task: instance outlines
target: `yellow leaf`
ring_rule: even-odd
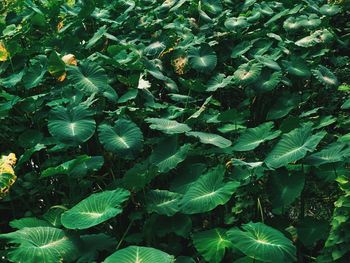
[[[63,82],[65,79],[67,74],[65,71],[62,75],[57,78],[57,79],[59,82]]]
[[[0,42],[0,61],[4,62],[5,61],[7,60],[9,56],[9,52],[8,52],[3,43]]]
[[[67,65],[72,65],[77,66],[77,61],[76,57],[72,54],[68,54],[62,57],[62,61]]]

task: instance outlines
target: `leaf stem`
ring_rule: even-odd
[[[125,237],[129,231],[134,221],[135,220],[131,220],[128,226],[122,236],[119,242],[118,243],[117,248],[116,246],[116,250],[118,250],[122,243]]]

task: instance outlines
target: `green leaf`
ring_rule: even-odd
[[[170,120],[161,118],[146,118],[145,120],[146,122],[151,124],[150,127],[152,129],[158,130],[170,135],[175,134],[184,133],[189,131],[192,129],[186,124],[180,123],[174,120]]]
[[[338,85],[338,81],[335,75],[327,68],[321,65],[320,64],[317,68],[317,69],[312,70],[312,72],[316,79],[326,86],[336,86]]]
[[[278,168],[286,165],[290,163],[295,162],[305,157],[308,152],[313,152],[316,148],[319,143],[326,134],[326,132],[320,132],[312,135],[312,126],[309,124],[305,124],[303,127],[295,129],[288,133],[282,135],[282,138],[277,144],[274,148],[269,154],[265,160],[265,162],[269,167],[274,168]]]
[[[112,100],[116,100],[117,96],[115,91],[108,83],[108,78],[106,73],[104,69],[98,65],[94,63],[89,61],[84,61],[79,67],[73,66],[68,67],[68,78],[72,84],[78,89],[82,91],[86,94],[89,95],[93,93],[97,93],[102,94],[106,97]]]
[[[156,189],[158,190],[152,190],[147,194],[146,198],[146,202],[147,210],[149,213],[154,212],[158,213],[156,214],[171,216],[173,215],[179,211],[179,203],[180,197],[183,195],[176,193],[170,192],[166,190],[160,190]]]
[[[117,240],[105,234],[101,233],[97,234],[82,235],[81,238],[83,245],[81,249],[81,254],[77,262],[78,263],[95,262],[97,261],[99,256],[99,252],[104,251],[109,251],[113,250],[113,248],[117,246]]]
[[[226,20],[224,24],[227,29],[231,31],[239,31],[244,28],[246,28],[250,25],[249,24],[246,17],[240,16],[239,17],[235,17],[229,18]]]
[[[216,91],[217,89],[224,88],[230,84],[231,84],[232,78],[234,77],[230,76],[227,77],[223,74],[218,74],[214,76],[208,81],[208,82],[206,91],[209,92]]]
[[[216,67],[217,63],[217,57],[215,51],[208,45],[204,45],[199,48],[192,48],[189,52],[188,56],[191,67],[199,72],[205,73],[211,71]]]
[[[261,72],[262,66],[262,64],[254,62],[249,62],[239,66],[237,70],[234,73],[234,80],[239,84],[245,85],[253,82],[257,80]]]
[[[346,144],[340,143],[335,143],[331,145],[330,145],[318,152],[311,155],[305,160],[307,164],[311,164],[312,165],[317,166],[330,163],[342,162],[346,160],[350,155],[350,148],[345,145]]]
[[[198,180],[190,186],[184,195],[180,203],[181,211],[186,214],[194,214],[207,212],[212,210],[218,206],[224,204],[229,201],[232,195],[239,186],[240,184],[235,181],[223,182],[225,170],[225,166],[217,166],[204,175],[200,176]]]
[[[218,263],[222,262],[226,249],[232,248],[232,243],[228,239],[226,235],[226,230],[219,228],[215,228],[217,229],[213,229],[201,232],[195,233],[193,236],[193,241],[194,245],[197,250],[204,258],[207,262],[214,263]]]
[[[255,87],[254,88],[257,92],[261,93],[265,93],[274,90],[281,81],[282,77],[282,71],[277,71],[272,73],[263,71],[263,72],[260,76],[255,83]]]
[[[55,51],[53,51],[50,55],[48,59],[48,70],[51,75],[57,78],[63,75],[65,71],[65,64]]]
[[[36,58],[31,60],[31,65],[26,72],[23,77],[22,82],[24,83],[24,87],[27,89],[31,89],[39,85],[42,81],[46,72],[47,72],[47,60],[46,56],[40,55]]]
[[[174,263],[175,261],[174,257],[162,251],[152,248],[148,247],[130,246],[129,247],[119,250],[104,260],[103,263],[113,263],[117,262],[124,263],[153,263],[157,262],[166,263]]]
[[[69,262],[73,262],[76,257],[78,250],[74,242],[63,230],[51,227],[33,227],[29,228],[27,227],[14,232],[0,235],[1,239],[9,240],[9,243],[18,244],[20,245],[14,248],[9,252],[8,257],[12,262],[20,262],[27,263],[40,262],[55,263],[60,261]]]
[[[188,136],[192,136],[200,139],[200,143],[201,142],[205,144],[210,144],[216,146],[220,148],[226,148],[230,146],[231,146],[232,142],[223,137],[219,135],[215,134],[200,132],[187,132],[186,135]]]
[[[114,126],[112,126],[105,124],[100,125],[98,129],[100,142],[101,142],[106,150],[114,153],[123,158],[134,158],[138,152],[142,149],[143,139],[143,135],[140,129],[136,124],[131,121],[123,119],[120,119],[115,122]]]
[[[65,108],[61,106],[55,108],[51,110],[49,117],[48,126],[49,131],[52,136],[56,138],[60,141],[66,143],[80,144],[87,141],[92,137],[95,132],[96,125],[95,120],[91,117],[93,114],[87,107],[80,105],[72,108]]]
[[[173,169],[186,158],[188,153],[191,148],[191,144],[186,144],[178,148],[177,138],[171,137],[163,140],[159,142],[158,146],[155,148],[150,157],[150,162],[157,167],[159,172],[165,173]]]
[[[306,61],[299,57],[295,58],[294,56],[291,61],[285,61],[287,60],[282,61],[282,65],[285,67],[289,74],[299,77],[306,78],[310,76],[311,74],[311,72]]]
[[[264,262],[295,262],[296,258],[296,249],[290,240],[277,230],[262,223],[250,223],[242,225],[242,230],[237,228],[230,229],[227,233],[228,237],[231,241],[234,247],[240,250],[241,252],[250,257]]]
[[[300,97],[299,97],[294,93],[284,92],[280,94],[280,97],[278,101],[274,104],[272,106],[269,111],[267,115],[267,119],[270,120],[274,120],[279,119],[286,116],[287,115],[295,108],[296,108],[299,103]]]
[[[270,177],[269,186],[270,199],[272,203],[273,208],[282,208],[287,206],[293,202],[299,197],[304,187],[305,180],[305,176],[303,174],[295,172],[289,174],[284,170],[278,173],[275,173]],[[275,213],[279,214],[277,209]]]
[[[314,218],[310,217],[307,217],[298,222],[297,229],[298,240],[300,240],[306,247],[311,248],[315,245],[317,241],[322,240],[326,240],[328,235],[329,229],[329,225],[327,221],[323,220],[318,220]]]
[[[263,142],[277,138],[280,134],[282,132],[278,131],[271,131],[274,126],[273,122],[267,122],[265,123],[260,125],[254,128],[247,129],[240,137],[236,143],[233,147],[233,150],[238,151],[247,151],[252,150],[259,146]]]
[[[106,191],[98,193],[93,194],[86,198],[70,209],[62,214],[61,219],[63,226],[69,229],[86,229],[94,226],[104,222],[114,217],[122,212],[121,206],[124,202],[128,200],[130,195],[129,191],[121,188],[111,191]]]
[[[322,6],[321,5],[320,12],[323,15],[329,16],[333,16],[337,14],[341,11],[341,9],[339,5],[331,4],[333,5],[327,4],[326,4]]]
[[[22,218],[14,220],[13,220],[8,224],[13,228],[18,229],[22,229],[26,227],[45,227],[52,226],[50,223],[44,220],[39,219],[35,217],[24,217]]]
[[[253,43],[250,41],[243,41],[234,47],[231,52],[231,58],[235,58],[239,57],[243,55],[253,47]]]

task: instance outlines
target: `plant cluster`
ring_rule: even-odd
[[[13,1],[7,0],[0,3],[0,151],[4,156],[0,164],[0,256],[4,262],[81,262],[160,263],[229,262],[242,263],[275,262],[346,262],[350,254],[350,175],[347,162],[350,156],[349,109],[350,75],[350,17],[348,1],[305,0],[301,1],[221,0],[38,0]]]

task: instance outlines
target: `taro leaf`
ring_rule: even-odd
[[[232,195],[239,186],[240,184],[235,181],[223,182],[225,171],[225,167],[220,165],[214,168],[205,174],[199,177],[199,179],[189,187],[185,194],[180,202],[181,212],[187,214],[195,214],[207,212],[212,210],[218,206],[224,204],[229,201]]]
[[[100,66],[92,62],[84,62],[79,67],[73,66],[68,68],[68,78],[78,89],[83,91],[87,93],[87,94],[100,92],[102,88],[105,88],[108,84],[107,74],[105,72]]]
[[[145,120],[146,122],[151,124],[150,127],[152,129],[158,130],[163,132],[167,134],[175,134],[184,133],[189,131],[192,129],[186,124],[180,123],[174,120],[170,120],[162,118],[146,118]]]
[[[341,105],[341,109],[350,109],[350,99],[348,99]]]
[[[95,132],[96,125],[95,120],[91,117],[93,114],[87,107],[80,105],[70,108],[66,108],[59,106],[51,110],[48,123],[48,128],[51,135],[56,138],[60,141],[65,143],[69,143],[80,144],[87,141],[92,137]]]
[[[308,29],[313,29],[319,27],[321,23],[321,19],[315,14],[312,14],[307,17],[302,16],[300,19],[300,22],[302,26]]]
[[[239,57],[243,55],[253,47],[253,43],[250,41],[243,41],[234,47],[231,52],[231,58],[235,58]]]
[[[313,33],[309,36],[303,38],[295,42],[295,45],[302,47],[310,47],[314,46],[319,43],[327,43],[331,41],[334,38],[332,33],[328,30],[326,29],[322,29],[324,30],[318,30]]]
[[[65,71],[65,64],[55,51],[53,51],[50,55],[48,59],[48,70],[51,75],[57,78],[63,75]]]
[[[203,0],[202,3],[202,5],[203,11],[208,12],[214,15],[217,15],[221,13],[223,9],[222,5],[220,0]]]
[[[4,78],[0,78],[0,86],[6,87],[7,88],[11,88],[17,85],[22,79],[24,74],[24,70],[21,71],[17,73],[10,74],[9,76]]]
[[[37,217],[24,217],[19,219],[13,220],[9,223],[10,226],[15,229],[22,229],[28,227],[47,227],[52,226],[48,221],[36,218]]]
[[[113,250],[113,248],[117,246],[117,240],[103,233],[98,233],[100,234],[96,234],[82,235],[81,237],[82,243],[81,254],[78,260],[77,259],[77,263],[96,262],[99,256],[99,252],[104,251],[109,251]]]
[[[81,176],[81,177],[86,175],[89,173],[98,172],[96,171],[100,170],[104,163],[104,158],[101,156],[89,156],[87,159],[74,165],[70,171],[69,173],[71,176],[75,176],[77,177]]]
[[[155,57],[159,56],[166,48],[166,46],[163,42],[157,41],[152,43],[146,47],[145,46],[144,52],[146,56],[150,56]]]
[[[265,93],[271,91],[276,88],[279,83],[281,82],[282,76],[282,72],[280,71],[273,72],[272,74],[268,72],[263,71],[263,72],[257,80],[256,82],[255,80],[255,85],[254,89],[258,92],[261,93]]]
[[[90,157],[86,155],[81,155],[83,156],[80,156],[75,159],[70,160],[60,164],[55,167],[50,167],[41,172],[41,177],[49,177],[60,174],[69,174],[72,169],[78,165],[81,164],[90,158]]]
[[[174,179],[171,183],[170,190],[179,193],[184,194],[188,189],[191,185],[193,185],[200,176],[205,171],[207,167],[204,163],[194,163],[190,162],[192,163],[187,163],[181,167],[177,170],[179,175],[181,175],[174,178]]]
[[[143,135],[139,127],[133,122],[129,120],[124,119],[120,119],[115,122],[114,126],[112,126],[105,124],[100,125],[98,129],[100,142],[101,142],[106,150],[114,153],[123,158],[134,158],[137,153],[142,149],[143,139]]]
[[[183,195],[176,193],[175,193],[165,190],[160,190],[156,189],[158,190],[152,190],[147,194],[146,198],[146,202],[147,210],[149,213],[154,212],[158,213],[156,214],[171,216],[178,212],[179,210],[179,203],[180,197]]]
[[[103,26],[99,28],[95,33],[91,39],[87,42],[86,47],[88,49],[89,49],[95,45],[107,32],[106,27],[107,26]]]
[[[203,45],[199,48],[192,48],[189,52],[188,56],[191,67],[199,72],[205,73],[211,71],[216,67],[217,63],[217,57],[215,51],[208,45]]]
[[[114,217],[119,214],[123,211],[121,205],[130,198],[130,192],[121,188],[111,191],[106,191],[98,193],[93,194],[86,198],[70,209],[62,214],[61,219],[63,226],[69,229],[86,229],[94,226],[104,222]]]
[[[305,180],[305,176],[300,173],[295,173],[295,172],[288,174],[288,172],[284,170],[280,171],[282,172],[275,173],[270,177],[269,186],[270,199],[272,203],[273,208],[278,210],[273,211],[277,214],[280,214],[280,208],[286,207],[290,204],[295,201],[295,199],[299,197],[304,187]]]
[[[163,140],[159,142],[158,146],[155,148],[150,157],[150,162],[157,167],[159,172],[164,173],[169,171],[174,168],[186,158],[188,153],[191,148],[191,144],[186,144],[178,148],[177,138],[171,137]]]
[[[112,101],[116,101],[117,95],[114,89],[108,84],[108,80],[107,75],[104,69],[98,65],[93,62],[85,61],[79,67],[73,66],[68,67],[68,78],[75,87],[89,95],[93,93],[97,93],[104,94],[102,95]]]
[[[277,230],[262,223],[249,223],[242,226],[242,230],[237,228],[230,229],[227,233],[228,237],[231,241],[234,247],[241,251],[244,254],[252,258],[265,262],[295,262],[296,258],[296,249],[293,244],[292,241],[285,237],[282,233]]]
[[[335,143],[331,145],[330,145],[324,149],[318,152],[311,155],[305,160],[307,164],[311,164],[312,165],[317,166],[330,163],[342,162],[347,158],[350,156],[350,148],[345,146],[347,145],[346,144],[340,143]]]
[[[326,134],[326,132],[319,132],[313,135],[312,134],[312,125],[308,123],[309,124],[304,124],[301,128],[297,128],[286,134],[283,134],[281,139],[274,148],[269,154],[265,160],[265,162],[269,167],[274,168],[278,168],[286,165],[290,163],[295,162],[305,157],[308,152],[313,152],[316,148],[319,143]]]
[[[248,27],[249,25],[249,24],[246,17],[240,16],[241,17],[236,17],[228,18],[225,22],[224,24],[227,29],[231,31],[240,31],[240,30]]]
[[[279,71],[281,70],[281,68],[277,62],[273,59],[269,57],[264,56],[260,56],[258,55],[254,57],[260,62],[260,63],[269,68],[274,70]]]
[[[24,83],[24,87],[27,89],[31,89],[39,85],[43,79],[45,74],[47,70],[47,60],[46,56],[40,55],[35,59],[31,59],[31,65],[28,69],[23,77],[22,82]]]
[[[206,92],[216,91],[217,89],[224,88],[230,84],[232,80],[233,77],[231,76],[226,77],[224,74],[218,74],[214,76],[208,81]]]
[[[122,183],[124,187],[134,192],[136,192],[143,189],[148,183],[150,183],[153,178],[157,176],[158,172],[156,167],[149,167],[149,164],[147,159],[146,161],[140,162],[135,164],[131,169],[127,170],[123,178],[122,179]]]
[[[216,134],[200,132],[187,132],[186,135],[188,136],[192,136],[200,139],[200,143],[201,142],[205,144],[210,144],[216,146],[220,148],[226,148],[230,146],[231,146],[232,142],[221,136]]]
[[[239,66],[237,70],[234,73],[234,79],[238,84],[242,84],[242,85],[251,83],[257,80],[261,72],[262,66],[262,64],[254,62],[249,62]]]
[[[311,72],[306,61],[301,58],[294,58],[290,61],[282,61],[283,66],[285,67],[289,74],[299,77],[307,78],[308,77],[311,75]]]
[[[285,20],[283,24],[283,28],[287,31],[295,31],[299,30],[302,26],[302,24],[300,18],[292,16]]]
[[[277,138],[280,134],[282,132],[278,131],[271,131],[274,125],[273,122],[266,122],[254,128],[250,128],[245,131],[244,132],[233,147],[234,152],[235,151],[249,151],[254,149],[264,142],[270,140]]]
[[[225,254],[225,250],[232,248],[232,244],[230,240],[226,237],[226,229],[217,228],[209,230],[195,233],[193,236],[193,243],[196,249],[203,257],[207,262],[214,263],[218,263],[222,262],[222,260]]]
[[[319,220],[316,219],[311,217],[306,217],[299,222],[296,228],[297,230],[298,240],[299,240],[307,247],[311,248],[315,245],[317,241],[322,240],[326,240],[327,236],[328,236],[329,226],[327,221]]]
[[[316,69],[312,70],[312,72],[316,79],[326,86],[336,86],[338,85],[338,81],[335,75],[327,68],[325,66],[319,65]]]
[[[156,223],[157,229],[155,230],[157,234],[157,236],[162,237],[163,237],[170,233],[173,233],[179,236],[186,238],[188,238],[189,235],[192,228],[192,224],[191,217],[180,213],[170,217],[163,216],[161,217],[157,217]]]
[[[294,94],[291,94],[287,92],[288,93],[281,93],[279,100],[274,104],[272,106],[267,115],[267,119],[270,120],[274,120],[279,119],[287,115],[291,111],[298,105],[299,99],[297,95],[293,93]]]
[[[340,6],[338,5],[332,4],[334,5],[326,4],[322,6],[319,11],[323,15],[329,16],[333,16],[339,13],[341,10]]]
[[[73,239],[66,235],[66,234],[63,230],[51,227],[27,227],[14,232],[0,235],[0,239],[4,239],[9,240],[9,243],[19,244],[19,246],[15,248],[8,253],[8,258],[13,262],[21,262],[25,263],[42,262],[52,263],[59,262],[73,262],[79,252]]]
[[[135,246],[129,246],[129,247],[116,251],[115,253],[105,259],[102,263],[114,263],[118,262],[123,263],[154,263],[158,262],[165,263],[174,263],[174,257],[160,250],[155,249],[155,248]]]

